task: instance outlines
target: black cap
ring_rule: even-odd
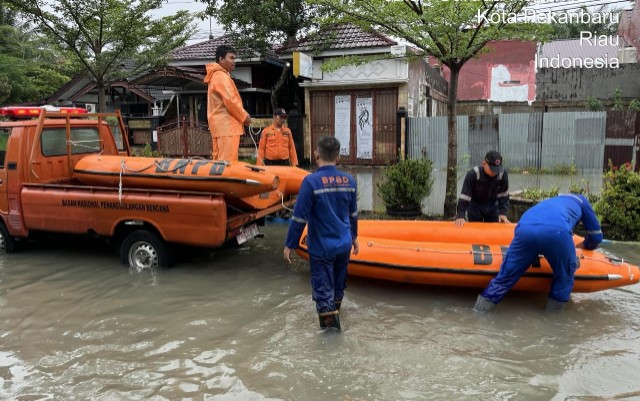
[[[492,172],[498,174],[503,171],[502,157],[499,152],[495,151],[489,151],[485,156],[485,160],[489,166]]]
[[[287,113],[285,109],[283,108],[276,108],[274,111],[273,115],[276,116],[287,117]]]

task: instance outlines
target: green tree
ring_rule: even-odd
[[[207,5],[204,14],[212,16],[223,26],[226,32],[240,50],[245,49],[250,52],[257,52],[263,54],[271,49],[273,44],[282,45],[295,41],[300,33],[307,32],[314,24],[314,20],[318,15],[318,8],[304,0],[238,0],[234,1],[220,0],[197,0]],[[277,106],[277,95],[289,74],[288,64],[283,70],[279,79],[273,88],[271,95],[271,101],[273,108]],[[241,57],[248,55],[241,53]]]
[[[45,37],[31,25],[22,19],[13,11],[5,7],[0,7],[0,104],[12,104],[39,100],[49,95],[68,81],[68,77],[61,68],[60,55],[51,49],[52,47]]]
[[[542,37],[547,28],[543,26],[527,23],[516,23],[514,18],[508,18],[521,11],[527,4],[527,0],[479,1],[404,0],[400,1],[376,0],[309,0],[314,4],[326,8],[330,16],[324,20],[331,23],[341,22],[354,24],[365,30],[373,29],[384,34],[407,42],[435,58],[451,72],[448,96],[448,155],[446,189],[444,208],[444,217],[454,217],[456,209],[457,187],[457,139],[456,108],[459,73],[466,62],[482,53],[487,43],[501,39],[531,39]]]
[[[609,15],[606,10],[607,5],[603,5],[597,9],[591,12],[586,6],[582,6],[579,10],[591,16],[589,19],[584,18],[586,22],[551,23],[552,30],[550,34],[550,39],[566,39],[581,38],[581,32],[591,32],[594,36],[601,35],[616,35],[617,33],[619,19],[613,18],[593,18],[597,16]],[[610,13],[621,13],[617,10]]]
[[[121,0],[3,0],[9,5],[27,17],[59,45],[62,50],[73,56],[73,60],[81,71],[95,82],[98,92],[100,111],[106,111],[106,102],[105,91],[111,82],[126,76],[132,76],[150,68],[166,64],[170,51],[185,44],[195,28],[191,22],[193,18],[190,13],[184,11],[159,19],[152,18],[151,13],[162,6],[164,0],[141,0],[134,2]],[[125,62],[130,68],[124,68]]]

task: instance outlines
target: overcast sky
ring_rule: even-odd
[[[160,17],[169,16],[180,10],[186,10],[192,13],[203,11],[205,8],[205,4],[192,0],[168,0],[155,14],[156,17]],[[198,28],[196,33],[188,43],[189,44],[205,41],[209,38],[210,31],[214,37],[221,36],[224,32],[214,19],[211,20],[211,31],[209,19],[202,21],[197,17],[194,21]]]

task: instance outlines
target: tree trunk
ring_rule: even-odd
[[[290,66],[288,62],[284,67],[278,80],[272,89],[271,94],[271,104],[274,111],[278,106],[278,94],[280,90],[287,78],[289,74]]]
[[[444,207],[444,218],[453,218],[456,213],[457,185],[457,96],[457,92],[460,67],[456,66],[449,66],[451,74],[449,86],[447,119],[448,125],[448,154],[446,184],[446,189]]]
[[[98,112],[103,113],[107,112],[106,111],[106,95],[105,90],[106,90],[105,86],[103,82],[97,82],[96,85],[98,93]]]

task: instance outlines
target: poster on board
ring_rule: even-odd
[[[373,145],[373,112],[372,110],[373,98],[356,98],[356,120],[357,156],[358,159],[372,159]]]
[[[340,156],[349,156],[350,142],[350,127],[351,105],[351,95],[335,95],[335,119],[334,124],[335,132],[335,136],[339,141],[341,145],[340,152]]]

